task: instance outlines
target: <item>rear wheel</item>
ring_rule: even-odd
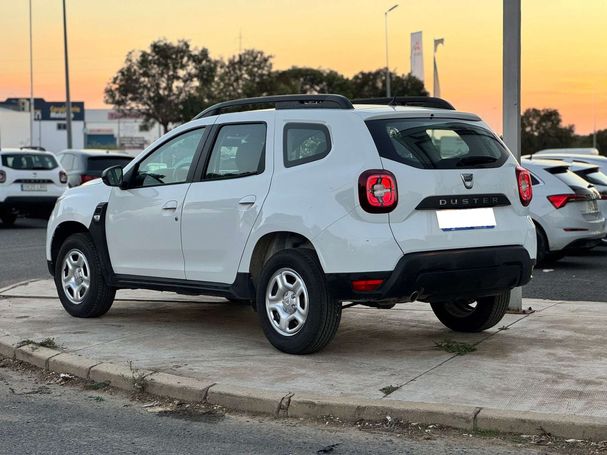
[[[313,251],[305,249],[282,250],[271,257],[264,266],[257,285],[257,310],[264,333],[272,345],[284,352],[292,354],[306,354],[319,351],[331,341],[339,326],[341,315],[341,304],[331,297],[326,287],[324,273]]]
[[[61,247],[55,264],[55,282],[59,297],[64,308],[70,315],[83,318],[89,318],[101,316],[109,310],[113,303],[116,290],[108,286],[103,277],[100,258],[90,237],[86,234],[80,233],[68,237]]]
[[[465,300],[456,300],[445,302],[441,302],[431,303],[432,310],[440,321],[447,327],[454,331],[465,332],[479,332],[490,328],[497,325],[506,313],[509,305],[510,292],[508,291],[496,296],[486,297],[480,298],[475,301]]]

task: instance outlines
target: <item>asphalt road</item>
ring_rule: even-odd
[[[550,446],[536,447],[521,447],[520,443],[495,438],[464,436],[459,431],[423,430],[416,437],[394,432],[362,431],[350,425],[327,425],[302,421],[226,415],[220,412],[207,411],[196,413],[172,412],[149,412],[155,408],[145,407],[146,401],[132,400],[120,392],[86,390],[80,385],[59,385],[35,372],[14,370],[7,366],[8,361],[0,362],[0,454],[115,454],[286,454],[460,454],[464,455],[499,454],[521,455],[562,452],[550,450]]]
[[[535,270],[532,282],[523,289],[524,297],[558,300],[596,301],[607,302],[607,247],[598,247],[593,250],[567,257],[553,264]],[[46,223],[44,221],[19,219],[13,227],[6,228],[0,224],[0,288],[20,281],[37,278],[48,278],[44,251]]]
[[[45,245],[46,221],[25,219],[20,218],[13,226],[7,227],[0,222],[0,287],[4,287],[17,282],[37,278],[45,278],[49,277],[46,264],[45,253]]]

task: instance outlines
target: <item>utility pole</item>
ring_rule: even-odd
[[[30,101],[29,105],[30,115],[30,146],[34,146],[34,106],[33,83],[33,46],[32,39],[33,35],[32,30],[32,2],[33,1],[29,0],[29,36],[30,70]]]
[[[399,6],[398,4],[395,4],[384,13],[385,19],[385,40],[386,62],[386,96],[389,97],[391,96],[391,80],[389,63],[388,40],[388,14]]]
[[[66,93],[66,121],[67,143],[67,148],[70,149],[72,148],[72,113],[70,95],[69,72],[68,49],[67,30],[66,7],[66,0],[63,0],[63,20],[64,42],[64,49],[65,71]]]
[[[503,0],[503,137],[505,143],[520,163],[521,157],[521,108],[520,104],[521,96],[521,0]],[[522,288],[518,287],[511,291],[509,310],[516,312],[522,312]]]

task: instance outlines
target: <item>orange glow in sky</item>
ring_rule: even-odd
[[[146,48],[152,40],[162,37],[172,40],[186,38],[195,46],[208,48],[214,57],[227,57],[238,52],[240,32],[243,48],[257,48],[274,55],[275,68],[282,69],[292,65],[331,68],[348,75],[385,66],[384,29],[384,11],[395,3],[401,5],[389,15],[390,65],[398,72],[409,73],[409,33],[423,30],[426,88],[432,92],[432,37],[445,37],[445,45],[437,51],[442,95],[459,109],[476,112],[501,132],[501,72],[502,0],[138,0],[67,0],[72,100],[83,100],[88,108],[103,107],[103,88],[123,62],[128,50]],[[579,134],[591,132],[596,118],[597,129],[607,128],[607,0],[523,0],[522,107],[551,107],[559,109],[566,123],[574,123]],[[49,100],[61,100],[65,98],[61,0],[33,0],[34,95]],[[0,0],[0,98],[29,96],[29,40],[27,0]]]

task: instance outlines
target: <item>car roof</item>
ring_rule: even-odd
[[[58,153],[59,154],[70,153],[74,153],[82,155],[91,156],[107,156],[118,157],[133,158],[125,152],[118,150],[96,149],[65,149]]]
[[[481,119],[475,114],[453,110],[412,106],[361,104],[354,104],[354,112],[367,120],[378,118],[417,118],[421,117],[442,118],[448,118],[464,120],[480,121]]]
[[[570,164],[563,161],[558,160],[542,159],[531,159],[523,158],[520,163],[525,167],[529,167],[537,169],[547,169],[557,167],[565,167],[569,168]]]
[[[575,161],[574,160],[571,164],[570,169],[574,171],[583,171],[595,169],[594,170],[599,172],[600,168],[597,164],[586,163]]]

